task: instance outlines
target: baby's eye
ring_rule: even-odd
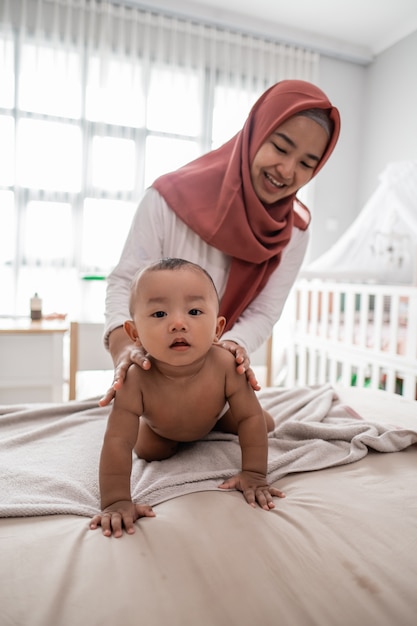
[[[202,314],[202,311],[198,309],[191,309],[189,312],[189,314],[193,316],[197,316]]]
[[[152,314],[152,317],[158,318],[162,318],[162,317],[166,316],[166,313],[163,311],[157,311]]]

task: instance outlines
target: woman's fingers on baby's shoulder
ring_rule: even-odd
[[[114,383],[112,386],[106,393],[99,401],[99,406],[103,407],[109,405],[113,399],[114,398],[116,389],[115,390]]]
[[[248,381],[252,388],[256,391],[260,390],[262,388],[261,387],[258,382],[256,376],[254,372],[251,368],[248,368],[245,372]]]
[[[143,350],[137,349],[136,350],[132,350],[131,355],[132,362],[138,365],[142,368],[146,370],[150,368],[151,366],[149,359]]]

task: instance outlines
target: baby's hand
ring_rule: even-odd
[[[253,507],[257,504],[265,510],[269,510],[275,507],[272,498],[277,497],[283,498],[286,495],[281,491],[273,487],[269,486],[264,475],[255,472],[243,471],[225,481],[218,487],[224,489],[236,489],[242,492],[247,502]]]
[[[155,514],[150,506],[146,505],[135,504],[130,501],[118,501],[107,507],[99,514],[94,516],[90,523],[90,529],[94,530],[101,525],[103,535],[110,537],[112,535],[117,538],[123,536],[123,527],[128,534],[132,534],[135,532],[134,523],[139,517],[154,517]]]

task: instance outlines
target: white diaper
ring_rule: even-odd
[[[230,406],[228,402],[226,402],[225,405],[222,410],[219,414],[217,418],[217,421],[221,419],[228,410],[229,410]]]

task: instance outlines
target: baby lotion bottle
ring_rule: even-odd
[[[33,297],[31,298],[30,303],[30,312],[31,320],[33,321],[40,320],[42,317],[42,301],[40,297],[39,298],[38,293],[35,293]]]

